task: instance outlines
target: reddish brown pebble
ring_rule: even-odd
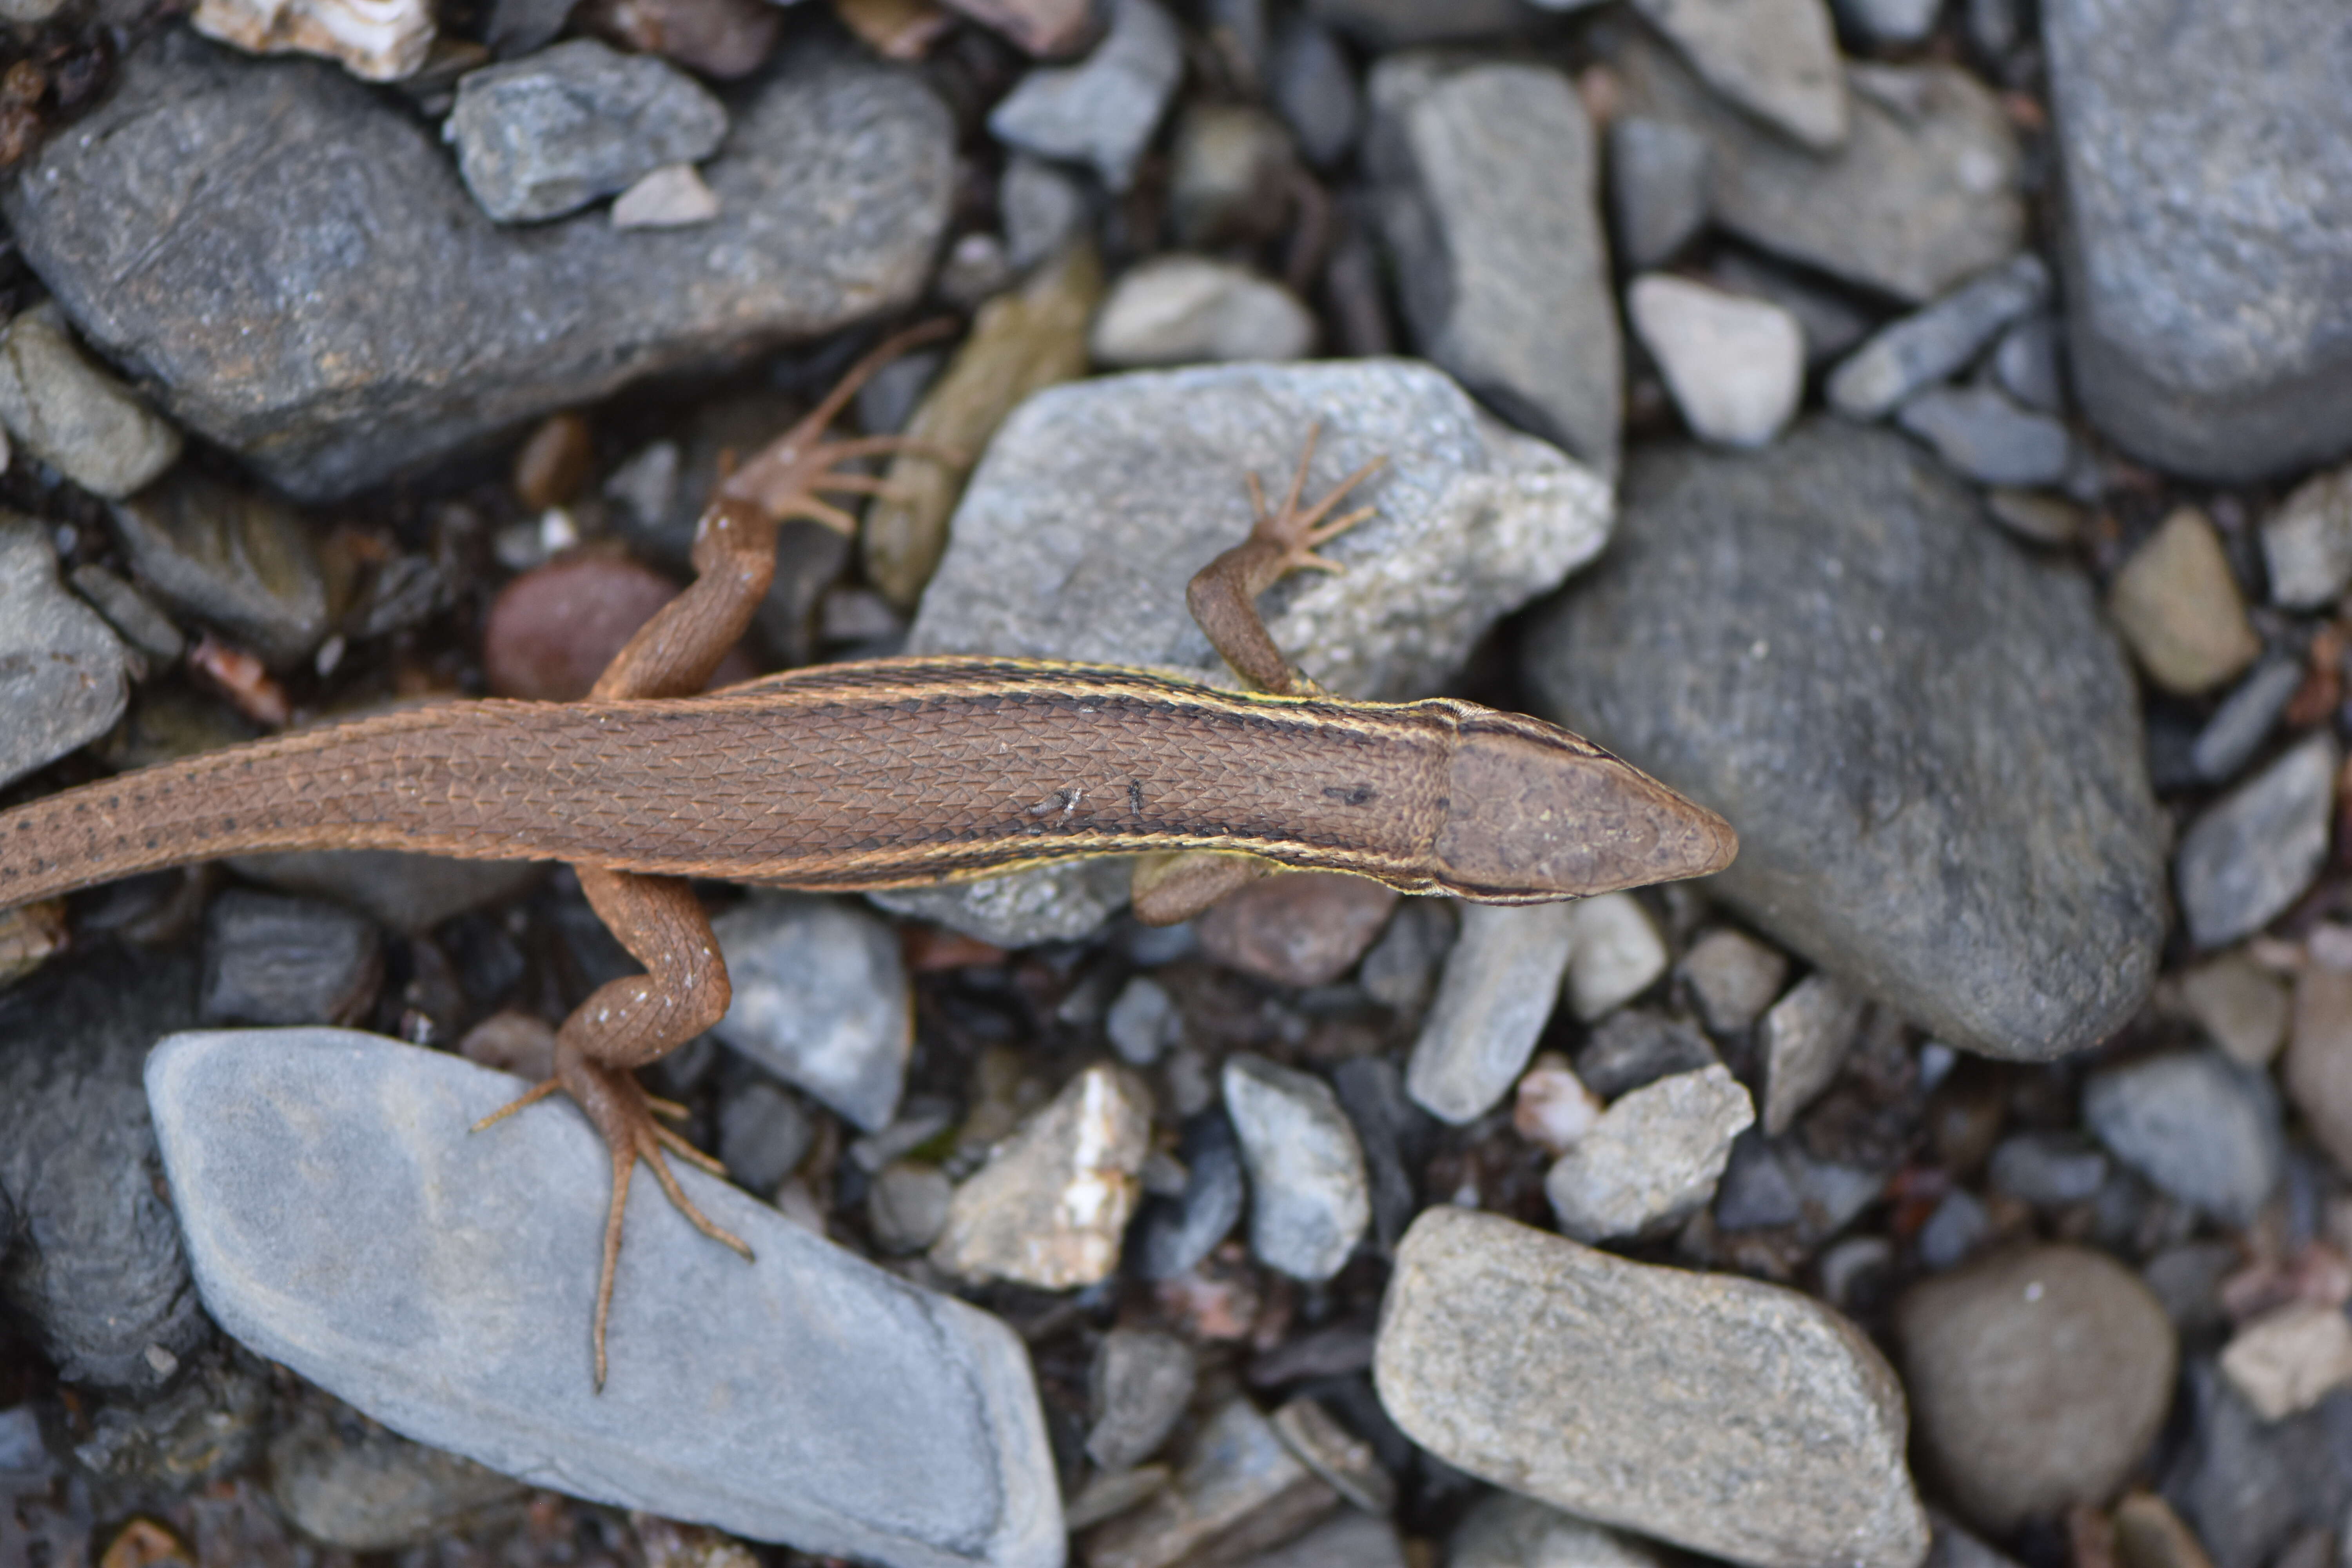
[[[593,457],[593,444],[586,421],[574,413],[560,413],[543,421],[518,451],[511,477],[512,487],[525,508],[535,512],[563,504],[574,495],[587,478]]]
[[[1303,986],[1331,983],[1348,971],[1377,938],[1401,896],[1393,889],[1365,879],[1337,873],[1311,872],[1273,876],[1249,885],[1221,901],[1199,920],[1199,938],[1207,955],[1232,968],[1277,984]]]
[[[680,591],[668,578],[628,558],[598,552],[572,556],[525,574],[508,585],[493,603],[484,640],[484,666],[490,692],[502,697],[563,701],[583,700],[613,658],[648,619]],[[756,671],[740,649],[730,653],[712,682],[714,686],[748,679]]]
[[[738,79],[760,68],[772,50],[782,26],[782,11],[762,0],[588,0],[574,16],[579,25],[632,50],[660,55],[720,81]]]
[[[912,923],[901,930],[902,958],[909,973],[933,973],[977,965],[992,965],[1003,963],[1008,955],[1004,949],[943,927]]]
[[[187,655],[188,666],[229,700],[242,714],[257,724],[273,729],[283,728],[291,713],[284,689],[269,674],[258,657],[207,636]]]

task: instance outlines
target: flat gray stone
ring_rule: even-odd
[[[1087,1458],[1107,1472],[1127,1469],[1151,1457],[1181,1417],[1194,1390],[1198,1361],[1192,1347],[1173,1335],[1140,1329],[1112,1329],[1097,1347],[1091,1373],[1093,1421],[1085,1439]]]
[[[1991,268],[1926,307],[1884,327],[1838,365],[1824,385],[1831,406],[1848,416],[1865,419],[1882,416],[1922,389],[1964,367],[2005,325],[2040,306],[2051,289],[2048,270],[2039,258],[2028,252]]]
[[[703,170],[723,209],[712,223],[677,231],[615,231],[600,213],[520,232],[499,226],[468,196],[450,160],[404,108],[319,61],[251,61],[173,29],[126,56],[113,97],[25,162],[0,192],[0,208],[27,258],[94,348],[152,378],[160,404],[182,425],[236,451],[278,486],[302,500],[345,494],[556,408],[590,404],[638,377],[835,329],[910,300],[921,289],[949,216],[953,155],[948,111],[919,79],[814,42],[785,49],[779,64],[735,92],[730,145]]]
[[[26,451],[83,489],[112,500],[131,494],[173,465],[183,449],[179,432],[146,407],[131,389],[90,363],[75,343],[54,300],[11,319],[0,332],[0,422]]]
[[[1668,50],[1645,37],[1627,36],[1613,56],[1625,89],[1623,110],[1688,125],[1709,142],[1708,208],[1717,225],[1769,251],[1914,303],[1933,299],[1962,280],[2016,254],[2025,236],[2015,138],[1992,91],[1966,71],[1949,65],[1846,67],[1851,85],[1849,131],[1844,146],[1825,157],[1767,132],[1705,89]]]
[[[1833,1081],[1853,1046],[1863,1021],[1865,1001],[1832,973],[1822,970],[1809,976],[1773,1005],[1762,1017],[1758,1042],[1764,1058],[1765,1089],[1761,1121],[1766,1135],[1777,1137]]]
[[[2182,836],[2174,868],[2184,921],[2193,942],[2200,948],[2219,947],[2255,932],[2295,903],[2326,860],[2339,753],[2332,736],[2323,731],[2298,743],[2243,784],[2200,813]]]
[[[2282,1177],[2286,1161],[2278,1096],[2267,1074],[2242,1068],[2216,1050],[2168,1053],[2092,1075],[2083,1091],[2084,1121],[2116,1155],[2158,1187],[2195,1209],[2240,1229],[2251,1226]]]
[[[1621,348],[1597,195],[1600,164],[1590,119],[1564,74],[1535,64],[1466,63],[1433,52],[1382,58],[1370,77],[1371,120],[1366,150],[1380,227],[1393,256],[1404,313],[1422,352],[1516,425],[1559,444],[1598,468],[1614,470],[1622,418]]]
[[[1474,1506],[1447,1542],[1447,1568],[1667,1568],[1668,1553],[1646,1542],[1508,1492],[1496,1492]]]
[[[1608,131],[1609,191],[1617,257],[1631,268],[1651,268],[1669,261],[1706,223],[1707,141],[1689,126],[1635,116],[1612,120]]]
[[[1895,416],[1901,428],[1927,442],[1954,472],[1982,484],[2015,487],[2052,486],[2065,479],[2073,466],[2074,444],[2064,426],[2052,417],[2020,407],[1995,386],[1930,387],[1906,402]]]
[[[1700,77],[1721,97],[1816,152],[1832,152],[1844,142],[1849,125],[1847,94],[1828,5],[1822,0],[1634,0],[1634,8],[1674,42]]]
[[[896,1113],[913,1039],[913,1003],[896,934],[887,924],[853,904],[823,897],[761,892],[712,921],[734,989],[729,1012],[712,1031],[719,1038],[834,1109],[866,1132],[888,1126]]]
[[[1226,1059],[1222,1079],[1224,1102],[1239,1142],[1249,1182],[1251,1248],[1260,1261],[1294,1278],[1312,1281],[1329,1279],[1344,1266],[1370,1220],[1370,1194],[1363,1152],[1352,1126],[1331,1088],[1320,1079],[1243,1053]]]
[[[1489,1214],[1442,1205],[1425,1211],[1404,1237],[1383,1306],[1373,1373],[1383,1406],[1410,1437],[1452,1465],[1568,1511],[1759,1568],[1914,1568],[1928,1546],[1928,1526],[1904,1465],[1905,1400],[1892,1372],[1859,1330],[1806,1296],[1741,1278],[1635,1264]]]
[[[309,530],[300,516],[278,500],[257,490],[233,489],[200,473],[184,470],[108,509],[111,531],[137,574],[173,611],[219,629],[276,668],[287,667],[307,656],[328,632],[328,591]]]
[[[457,1058],[349,1031],[305,1030],[177,1034],[151,1057],[146,1074],[164,1166],[206,1310],[233,1336],[404,1435],[540,1486],[807,1550],[911,1568],[1002,1563],[1058,1568],[1063,1548],[1055,1480],[1025,1352],[999,1320],[877,1269],[714,1179],[680,1168],[678,1177],[715,1221],[748,1239],[759,1259],[750,1264],[694,1231],[639,1172],[611,1318],[611,1380],[593,1390],[589,1337],[609,1174],[602,1142],[568,1105],[538,1106],[478,1136],[466,1130],[526,1086]]]
[[[388,929],[405,933],[424,932],[455,915],[520,896],[547,871],[545,862],[461,860],[452,858],[387,851],[303,851],[233,858],[227,862],[239,876],[287,892],[310,893],[340,900],[364,911]]]
[[[999,142],[1045,158],[1090,163],[1110,189],[1120,193],[1130,187],[1138,163],[1183,75],[1182,42],[1173,22],[1155,0],[1111,0],[1108,32],[1084,60],[1072,65],[1034,67],[990,112],[987,128]]]
[[[1625,478],[1622,534],[1601,570],[1538,615],[1527,645],[1527,676],[1540,710],[1727,816],[1742,836],[1740,857],[1711,887],[1762,931],[1948,1041],[1996,1056],[2046,1060],[2105,1038],[2135,1013],[2153,981],[2166,921],[2160,821],[2148,790],[2133,681],[2076,572],[2032,558],[1984,523],[1974,499],[1912,444],[1893,434],[1828,418],[1803,425],[1763,453],[1736,458],[1675,446],[1643,450]]]
[[[1438,989],[1410,1058],[1404,1085],[1414,1100],[1442,1120],[1458,1125],[1473,1121],[1500,1102],[1517,1081],[1554,1010],[1575,943],[1574,905],[1567,902],[1517,906],[1465,903],[1458,904],[1459,935],[1446,957]]]
[[[110,731],[128,703],[129,671],[122,645],[98,614],[63,586],[47,529],[35,521],[0,510],[0,785],[12,782]]]
[[[530,222],[556,217],[625,189],[663,165],[696,163],[717,150],[728,131],[726,110],[694,78],[656,55],[623,55],[593,38],[574,38],[528,56],[469,72],[460,79],[443,136],[457,148],[460,175],[487,214],[503,223]]]
[[[1086,1536],[1081,1554],[1088,1568],[1168,1568],[1196,1553],[1204,1561],[1220,1561],[1283,1541],[1337,1507],[1339,1496],[1287,1447],[1270,1421],[1244,1396],[1234,1395],[1205,1416],[1181,1447],[1171,1483],[1136,1509],[1100,1526]]]
[[[2168,471],[2227,482],[2284,473],[2352,448],[2352,15],[2330,0],[2177,5],[2156,0],[2054,0],[2042,8],[2063,216],[2059,235],[2073,380],[2085,413],[2129,452]]]
[[[1712,1200],[1736,1137],[1756,1120],[1748,1091],[1720,1065],[1658,1079],[1619,1099],[1548,1173],[1544,1189],[1564,1234],[1587,1243],[1656,1233],[1685,1218]]]
[[[2292,657],[2275,657],[2262,663],[2233,689],[2199,731],[2190,750],[2189,763],[2200,778],[2215,785],[2229,783],[2261,748],[2305,679],[2302,663]]]

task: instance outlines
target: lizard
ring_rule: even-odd
[[[641,1088],[633,1073],[718,1024],[731,1000],[726,967],[692,878],[842,892],[929,885],[1082,856],[1134,854],[1138,913],[1159,924],[1188,917],[1251,878],[1278,868],[1354,872],[1405,891],[1506,903],[1567,899],[1722,870],[1738,842],[1723,818],[1563,728],[1450,698],[1380,704],[1333,698],[1291,666],[1255,610],[1256,596],[1292,571],[1339,569],[1318,549],[1374,509],[1329,515],[1378,461],[1303,506],[1313,432],[1285,500],[1271,507],[1251,474],[1252,531],[1192,579],[1186,602],[1213,647],[1255,691],[1235,692],[1151,669],[1030,659],[915,656],[806,667],[705,693],[712,670],[744,634],[773,576],[779,526],[793,517],[855,531],[830,496],[877,492],[884,481],[844,463],[924,446],[903,436],[829,433],[857,387],[931,326],[899,333],[860,361],[803,419],[719,481],[692,542],[695,579],[626,642],[582,702],[447,700],[266,738],[79,785],[0,812],[0,908],[227,854],[371,847],[478,858],[567,860],[596,913],[646,973],[605,982],[555,1032],[554,1073],[479,1127],[560,1092],[575,1100],[608,1146],[612,1180],[592,1337],[596,1386],[606,1381],[606,1331],[632,1174],[639,1163],[702,1233],[750,1257],[747,1246],[706,1217],[679,1185],[665,1154],[724,1173],[659,1119],[679,1113]]]

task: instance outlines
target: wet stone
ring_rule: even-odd
[[[1903,1397],[1892,1373],[1858,1331],[1807,1297],[1741,1278],[1639,1265],[1490,1215],[1443,1205],[1423,1212],[1403,1242],[1383,1310],[1374,1373],[1382,1404],[1406,1434],[1448,1463],[1595,1521],[1633,1529],[1697,1552],[1769,1568],[1793,1568],[1831,1560],[1874,1568],[1910,1568],[1927,1549],[1927,1525],[1905,1468]]]
[[[102,619],[59,584],[57,557],[47,529],[32,520],[0,511],[0,784],[9,783],[109,732],[127,707],[130,673],[124,649]],[[0,880],[0,899],[5,899],[5,882]]]
[[[62,313],[52,300],[15,317],[0,331],[0,423],[25,450],[86,490],[109,499],[123,499],[143,487],[176,462],[183,446],[178,430],[149,410],[127,386],[90,363],[73,342]]]
[[[215,899],[206,912],[204,966],[197,1016],[205,1024],[348,1024],[359,1018],[374,998],[383,972],[381,942],[373,922],[337,906],[233,888]]]
[[[1611,214],[1617,255],[1629,268],[1654,268],[1671,259],[1706,222],[1706,139],[1686,125],[1627,115],[1612,121],[1608,133]]]
[[[2154,979],[2165,921],[2159,820],[2147,788],[2131,678],[2075,572],[2029,557],[1985,524],[1974,498],[1901,436],[1821,418],[1754,456],[1726,457],[1679,445],[1643,449],[1628,467],[1622,532],[1601,568],[1535,617],[1523,670],[1539,710],[1727,816],[1742,837],[1740,857],[1710,888],[1761,931],[1949,1042],[1996,1056],[2044,1060],[2103,1039],[2136,1013]],[[1832,709],[1816,700],[1824,688],[1843,694]]]
[[[1265,1416],[1244,1398],[1235,1397],[1207,1416],[1186,1446],[1171,1485],[1133,1510],[1101,1525],[1081,1540],[1079,1555],[1088,1568],[1167,1568],[1197,1553],[1202,1560],[1226,1560],[1278,1543],[1338,1506],[1338,1495],[1289,1451]]]
[[[327,589],[309,531],[299,514],[258,491],[231,489],[213,479],[184,471],[109,509],[112,531],[137,576],[173,611],[220,629],[278,668],[307,657],[329,630]]]
[[[149,1061],[149,1091],[168,1176],[207,1310],[236,1338],[401,1433],[505,1472],[556,1480],[571,1493],[827,1554],[936,1563],[1051,1564],[1062,1550],[1054,1473],[1025,1354],[1000,1321],[882,1272],[700,1172],[679,1168],[678,1179],[716,1222],[748,1239],[759,1261],[751,1264],[696,1232],[640,1173],[614,1295],[610,1380],[594,1390],[588,1334],[609,1183],[602,1143],[579,1115],[536,1107],[478,1136],[467,1129],[525,1086],[458,1059],[346,1031],[315,1030],[175,1035]],[[431,1375],[439,1365],[469,1368],[461,1384]]]
[[[1771,1007],[1762,1018],[1759,1038],[1765,1059],[1765,1094],[1761,1122],[1768,1136],[1780,1135],[1833,1080],[1853,1044],[1863,1021],[1865,1000],[1835,976],[1818,972],[1802,982]]]
[[[1719,928],[1703,934],[1684,955],[1678,970],[1690,986],[1709,1027],[1722,1034],[1751,1027],[1779,995],[1789,968],[1786,955],[1733,928]]]
[[[1154,1196],[1144,1201],[1132,1228],[1131,1268],[1146,1280],[1168,1280],[1186,1274],[1230,1234],[1242,1216],[1246,1191],[1241,1150],[1225,1111],[1213,1108],[1189,1118],[1184,1123],[1177,1153],[1187,1173],[1183,1193],[1172,1197]]]
[[[1118,0],[1109,9],[1109,32],[1084,60],[1075,65],[1034,67],[989,114],[988,129],[1002,142],[1045,158],[1090,163],[1112,192],[1124,192],[1132,184],[1137,164],[1182,76],[1181,41],[1173,22],[1153,0]]]
[[[1263,1263],[1299,1279],[1326,1280],[1344,1266],[1371,1217],[1369,1182],[1360,1144],[1334,1092],[1322,1079],[1244,1054],[1228,1058],[1222,1076],[1224,1100],[1249,1176],[1251,1250]]]
[[[1106,1471],[1128,1469],[1151,1456],[1170,1434],[1192,1398],[1197,1371],[1194,1352],[1180,1339],[1150,1330],[1116,1329],[1105,1335],[1096,1353],[1092,1374],[1093,1423],[1086,1438],[1087,1457]]]
[[[1961,369],[2006,325],[2042,305],[2051,290],[2048,270],[2039,258],[2028,252],[1992,268],[1926,307],[1882,329],[1837,366],[1825,385],[1831,406],[1852,418],[1880,418],[1920,391]]]
[[[1434,1115],[1457,1125],[1471,1121],[1501,1101],[1524,1068],[1554,1008],[1575,942],[1574,906],[1566,903],[1510,906],[1460,904],[1460,934],[1447,957],[1438,991],[1413,1049],[1404,1082],[1413,1100]]]
[[[2053,1518],[2072,1503],[2098,1503],[2112,1493],[2155,1436],[2169,1405],[2177,1355],[2173,1330],[2157,1301],[2134,1276],[2101,1254],[2073,1247],[2043,1246],[2007,1251],[1914,1287],[1896,1305],[1895,1325],[1918,1448],[1927,1466],[1966,1521],[2001,1534],[2030,1520]]]
[[[1577,1075],[1591,1090],[1605,1100],[1613,1099],[1675,1074],[1698,1071],[1717,1064],[1717,1052],[1702,1032],[1686,1023],[1648,1009],[1628,1009],[1615,1014],[1593,1029],[1573,1060]]]
[[[1090,330],[1089,348],[1096,363],[1116,369],[1202,362],[1294,360],[1306,357],[1314,346],[1318,328],[1312,313],[1282,286],[1258,277],[1245,268],[1202,257],[1169,253],[1150,258],[1121,275]]]
[[[2159,1189],[2234,1227],[2250,1226],[2282,1178],[2284,1152],[2277,1097],[2267,1077],[2241,1068],[2217,1052],[2174,1053],[2103,1070],[2089,1079],[2083,1092],[2084,1122],[2114,1153]]]
[[[1947,465],[1964,477],[1989,485],[2028,487],[2054,485],[2067,475],[2074,454],[2071,437],[2061,422],[2021,407],[1993,387],[1930,388],[1907,400],[1895,414],[1898,426],[1929,444]]]
[[[2167,690],[2186,695],[2199,694],[2233,678],[2253,662],[2262,650],[2215,530],[2204,515],[2190,507],[2175,510],[2117,571],[2109,589],[2109,607],[2119,628],[2152,679]]]
[[[761,341],[811,337],[896,305],[919,291],[947,217],[952,160],[947,110],[919,81],[808,40],[736,99],[727,148],[702,171],[723,207],[713,223],[678,231],[617,231],[598,213],[519,232],[493,223],[468,196],[449,157],[404,110],[324,64],[247,61],[170,29],[124,57],[115,94],[80,122],[82,134],[49,140],[0,195],[12,234],[96,349],[153,376],[163,408],[183,426],[228,447],[298,500],[342,495],[557,408],[590,404],[628,382]],[[159,184],[147,176],[164,163],[179,177]],[[255,234],[271,236],[268,258],[256,257]]]
[[[1703,0],[1635,0],[1635,9],[1675,44],[1700,78],[1718,95],[1816,152],[1832,152],[1845,141],[1848,125],[1847,92],[1825,0],[1772,0],[1734,6],[1707,4]]]
[[[712,921],[734,990],[728,1014],[711,1031],[720,1039],[870,1132],[889,1125],[897,1110],[913,1034],[912,1003],[896,935],[887,925],[854,905],[813,896],[759,893]]]
[[[1147,1150],[1150,1115],[1150,1091],[1120,1069],[1098,1066],[1085,1070],[1017,1132],[990,1152],[988,1163],[957,1188],[944,1232],[930,1251],[931,1261],[946,1272],[971,1279],[1006,1279],[1046,1290],[1096,1284],[1117,1268],[1124,1231],[1139,1196],[1139,1176]]]
[[[2210,949],[2257,931],[2301,898],[2326,859],[2338,763],[2334,739],[2323,731],[2300,742],[2247,782],[2198,815],[2182,836],[2175,861],[2175,877],[2185,922],[2196,945]]]
[[[1659,1079],[1618,1100],[1547,1175],[1544,1188],[1564,1234],[1586,1243],[1656,1233],[1685,1219],[1712,1200],[1736,1136],[1755,1120],[1748,1094],[1724,1068],[1717,1066]]]
[[[1396,891],[1363,878],[1334,873],[1276,874],[1245,886],[1202,915],[1196,924],[1202,953],[1222,964],[1281,985],[1302,986],[1327,984],[1347,973],[1372,943],[1400,902]]]
[[[1450,1568],[1666,1568],[1667,1555],[1647,1542],[1506,1491],[1483,1499],[1466,1514],[1449,1540],[1446,1561]]]
[[[1635,279],[1628,292],[1628,311],[1637,334],[1664,374],[1670,392],[1692,433],[1703,440],[1738,448],[1769,444],[1789,422],[1802,392],[1804,362],[1802,331],[1794,316],[1778,305],[1730,294],[1671,275],[1653,274]]]
[[[2260,530],[2260,540],[2273,602],[2291,608],[2314,609],[2328,604],[2352,584],[2352,465],[2317,474],[2295,489]]]

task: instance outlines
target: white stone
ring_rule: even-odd
[[[2276,1421],[2313,1406],[2332,1391],[2352,1382],[2352,1321],[2340,1307],[2316,1302],[2297,1302],[2277,1309],[2242,1328],[2223,1350],[2219,1363],[2225,1377],[2265,1421]]]
[[[1798,405],[1803,386],[1804,350],[1801,327],[1793,313],[1769,301],[1729,293],[1670,274],[1651,274],[1636,279],[1629,288],[1628,309],[1636,334],[1657,363],[1685,421],[1700,439],[1737,448],[1768,445],[1785,427]]]
[[[436,33],[430,0],[201,0],[190,22],[197,32],[252,53],[305,53],[338,60],[352,75],[372,81],[397,80],[415,74],[423,65]]]
[[[970,1278],[1006,1279],[1045,1289],[1066,1289],[1097,1283],[1116,1270],[1125,1229],[1139,1195],[1139,1177],[1150,1139],[1150,1097],[1139,1082],[1118,1068],[1094,1067],[1084,1071],[1039,1113],[990,1153],[988,1163],[956,1189],[944,1230],[929,1254],[932,1263],[950,1273]]]
[[[1156,257],[1129,270],[1117,282],[1097,318],[1089,338],[1089,351],[1097,363],[1118,369],[1202,362],[1286,361],[1302,358],[1313,348],[1317,329],[1314,316],[1282,286],[1257,277],[1245,268],[1197,256],[1171,254]]]
[[[2352,466],[2318,474],[2295,489],[2260,531],[2273,600],[2289,608],[2312,609],[2334,600],[2352,581]]]
[[[1582,900],[1570,906],[1571,939],[1567,986],[1571,1009],[1580,1023],[1594,1023],[1646,989],[1664,973],[1669,958],[1664,941],[1643,907],[1630,893],[1615,892]]]
[[[1756,1120],[1749,1096],[1726,1068],[1719,1066],[1663,1079],[1622,1097],[1547,1175],[1545,1188],[1564,1233],[1587,1243],[1642,1235],[1670,1226],[1708,1202],[1726,1167],[1733,1140]]]
[[[688,226],[715,219],[720,212],[720,202],[691,163],[665,165],[644,175],[614,199],[610,220],[615,228],[665,228]]]

